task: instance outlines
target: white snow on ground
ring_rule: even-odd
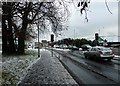
[[[116,55],[115,54],[113,59],[120,60],[120,56]]]
[[[17,84],[19,80],[20,81],[22,79],[27,72],[27,69],[34,63],[41,58],[38,58],[38,53],[37,51],[39,50],[35,49],[29,49],[27,50],[26,51],[26,55],[16,55],[12,56],[14,55],[8,56],[2,56],[0,52],[0,54],[2,57],[2,70],[0,72],[2,71],[2,85],[3,83],[6,84]],[[42,50],[41,48],[40,52]]]
[[[115,54],[115,58],[120,58],[120,56],[116,55]]]
[[[53,49],[61,51],[71,51],[68,49],[63,49],[57,48],[53,48]]]

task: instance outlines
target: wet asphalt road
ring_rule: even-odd
[[[77,82],[82,81],[82,83],[87,84],[115,84],[119,83],[120,70],[119,69],[119,61],[115,60],[113,60],[110,62],[106,61],[98,62],[93,60],[87,59],[85,59],[83,54],[79,53],[78,51],[72,52],[67,52],[56,50],[55,50],[56,51],[55,53],[58,58],[60,58],[61,62],[66,66],[68,70],[72,71],[73,77],[77,77]]]

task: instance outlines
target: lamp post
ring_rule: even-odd
[[[38,25],[37,23],[38,31],[38,57],[40,57],[40,49],[39,48],[40,44],[39,41],[40,43],[39,36],[39,19],[38,21]]]

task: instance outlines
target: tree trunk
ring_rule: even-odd
[[[30,7],[26,8],[28,7],[26,7],[25,11],[22,18],[23,22],[22,23],[22,27],[20,31],[20,33],[18,39],[18,53],[23,54],[24,54],[24,53],[25,49],[24,51],[25,47],[25,43],[26,35],[26,31],[28,24],[28,18],[27,17],[30,11],[28,8]],[[29,5],[30,6],[30,2]]]
[[[27,19],[26,17],[23,21],[22,28],[19,34],[18,41],[18,53],[23,54],[24,54],[24,53],[25,49],[24,51],[25,47],[25,42],[26,34],[27,24],[28,26]]]
[[[15,53],[15,46],[13,36],[12,21],[12,14],[11,16],[12,11],[11,2],[7,2],[9,3],[3,3],[2,10],[3,10],[2,23],[2,52],[5,53],[10,54]],[[6,23],[7,20],[8,23]]]
[[[9,33],[8,31],[9,35],[8,37],[9,47],[9,52],[10,54],[15,53],[16,53],[15,50],[15,46],[13,37],[13,33],[12,30],[13,32],[12,25],[12,21],[10,16],[8,19],[8,25],[9,31],[8,29]]]
[[[7,25],[5,24],[5,20],[3,16],[2,19],[2,53],[4,54],[8,52],[7,39]]]
[[[23,36],[22,38],[21,35],[18,39],[18,53],[20,54],[24,54],[25,41]],[[20,34],[22,34],[21,32]]]

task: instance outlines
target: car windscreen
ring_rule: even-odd
[[[96,48],[99,50],[103,50],[101,51],[105,50],[104,51],[110,50],[112,49],[108,48],[100,47],[102,48]]]

